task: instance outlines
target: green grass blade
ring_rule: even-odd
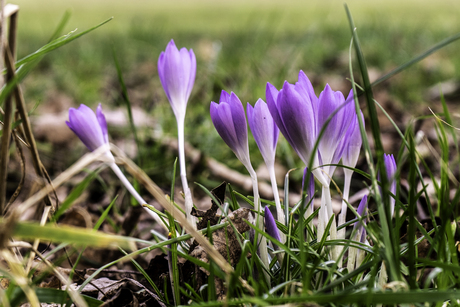
[[[49,224],[42,226],[36,223],[18,222],[20,223],[15,224],[12,232],[12,236],[21,239],[36,239],[55,242],[65,242],[72,243],[76,245],[102,247],[108,247],[115,248],[119,246],[128,249],[132,250],[136,249],[133,238],[107,234],[100,232],[96,232],[92,229],[85,229],[67,226],[57,226]],[[0,219],[0,224],[4,223],[4,219]]]
[[[112,17],[91,28],[80,33],[76,34],[76,30],[73,31],[61,37],[56,39],[45,45],[33,53],[28,55],[21,59],[16,62],[16,67],[20,67],[20,66],[39,58],[50,52],[71,42],[76,39],[80,38],[80,37],[89,33],[107,23],[113,19]]]
[[[71,16],[71,11],[69,10],[67,10],[62,17],[58,25],[53,33],[50,38],[48,42],[49,43],[56,39],[60,36],[68,22]]]
[[[403,71],[414,64],[422,60],[440,49],[454,42],[460,38],[460,33],[457,34],[445,39],[424,52],[407,62],[391,71],[378,79],[372,83],[372,86],[375,86],[380,83],[383,82],[397,74]]]

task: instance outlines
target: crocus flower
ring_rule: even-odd
[[[274,218],[268,206],[266,206],[264,210],[265,214],[264,220],[266,229],[266,232],[275,239],[281,242],[281,243],[285,243],[281,240],[285,241],[285,237],[284,233],[280,233],[280,232],[277,226]],[[280,264],[282,263],[283,259],[283,255],[284,254],[278,253],[276,255]],[[277,244],[273,244],[273,249],[278,250],[279,248]]]
[[[249,125],[255,140],[266,164],[270,177],[274,198],[276,204],[277,218],[281,224],[285,225],[285,220],[284,213],[281,207],[276,179],[275,170],[274,166],[276,149],[279,134],[279,130],[274,121],[265,102],[261,99],[259,99],[253,108],[248,102],[247,107],[247,113]]]
[[[102,110],[101,103],[97,108],[96,115],[91,109],[82,103],[78,109],[72,108],[69,109],[69,119],[66,123],[70,129],[74,132],[87,147],[91,152],[103,145],[108,145],[108,132],[106,120]],[[110,160],[108,164],[123,184],[138,202],[142,205],[146,204],[145,200],[141,197],[128,180],[115,162],[114,157],[108,148],[106,155]],[[168,227],[155,212],[145,208],[152,218],[168,231]]]
[[[230,147],[237,157],[247,169],[250,164],[247,126],[244,108],[239,98],[232,91],[230,95],[227,91],[222,91],[218,104],[214,102],[211,102],[210,109],[210,113],[212,121],[217,131],[226,144]]]
[[[365,220],[362,221],[358,221],[354,223],[354,230],[359,231],[361,234],[362,235],[358,237],[359,241],[360,242],[364,243],[363,237],[364,239],[366,236],[366,231],[363,224],[365,224]],[[367,207],[367,200],[368,196],[366,195],[365,194],[358,206],[357,212],[359,216],[363,216]]]
[[[169,100],[174,113],[176,117],[184,117],[185,115],[187,103],[191,93],[194,84],[196,72],[196,58],[193,50],[188,51],[185,47],[180,50],[179,51],[172,39],[167,46],[166,51],[161,53],[158,60],[158,71],[162,86]]]
[[[187,220],[191,223],[192,226],[196,227],[196,218],[191,215],[193,204],[192,195],[188,185],[186,173],[185,158],[185,150],[184,125],[187,103],[191,93],[194,84],[196,72],[196,59],[192,49],[189,51],[185,48],[178,50],[172,39],[167,46],[166,51],[161,53],[158,60],[158,71],[161,82],[172,108],[176,118],[178,130],[178,144],[181,182],[185,196],[185,207]]]
[[[391,153],[390,155],[384,154],[384,163],[386,171],[389,184],[389,191],[394,195],[396,195],[396,183],[395,176],[397,169],[396,163],[393,155]],[[394,197],[390,195],[390,217],[392,217],[394,213],[395,201]]]
[[[313,150],[317,135],[316,114],[315,114],[318,107],[317,103],[318,101],[313,91],[310,81],[304,73],[300,70],[299,75],[299,81],[295,84],[291,84],[285,81],[283,88],[279,91],[271,84],[267,82],[266,93],[266,97],[269,110],[276,124],[288,142],[294,149],[305,164],[308,165],[313,154],[313,168],[319,166],[318,156]],[[317,170],[313,173],[323,185],[328,186],[328,183],[321,171]]]
[[[262,99],[259,99],[253,108],[248,102],[247,107],[247,113],[249,126],[263,158],[266,163],[272,163],[275,159],[276,148],[279,134],[279,130],[274,121],[271,115],[267,105]]]
[[[98,105],[96,114],[88,107],[82,103],[78,109],[72,108],[69,109],[69,121],[65,122],[71,130],[77,135],[90,151],[93,151],[101,146],[109,143],[108,138],[108,133],[106,120],[102,110],[101,104]]]
[[[339,162],[343,152],[344,147],[339,146],[349,128],[354,113],[353,94],[351,90],[346,101],[341,92],[334,92],[327,84],[325,88],[319,97],[317,117],[317,127],[318,135],[324,126],[324,131],[319,142],[318,147],[322,164],[336,164]],[[331,178],[335,170],[335,166],[325,166],[324,168]]]

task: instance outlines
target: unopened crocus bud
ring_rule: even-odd
[[[196,58],[192,49],[188,50],[185,48],[178,49],[172,39],[167,46],[166,50],[160,54],[158,61],[158,71],[161,82],[176,117],[185,117],[187,103],[189,98],[194,84],[196,72]]]
[[[210,109],[210,113],[212,121],[217,131],[226,144],[230,147],[237,157],[247,169],[250,164],[248,140],[247,124],[243,105],[237,96],[232,91],[230,95],[227,91],[222,91],[219,101],[219,103],[211,102]]]
[[[265,216],[264,220],[265,222],[266,232],[275,239],[279,241],[281,241],[280,236],[279,229],[278,229],[274,218],[271,212],[267,205],[264,210]]]
[[[95,114],[90,108],[83,104],[82,103],[78,109],[72,108],[69,109],[69,120],[65,122],[71,130],[77,135],[90,151],[94,151],[101,146],[108,144],[108,140],[107,123],[100,103],[98,106]]]
[[[395,177],[397,169],[396,163],[393,155],[391,154],[384,154],[384,163],[388,180],[389,186],[389,191],[394,195],[396,195],[396,181]],[[395,204],[395,200],[393,196],[390,196],[390,217],[392,217],[394,213]],[[379,175],[379,180],[380,178],[380,173]]]

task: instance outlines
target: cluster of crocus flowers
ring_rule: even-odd
[[[175,115],[177,123],[178,135],[178,144],[181,182],[185,196],[185,205],[186,217],[191,224],[196,227],[196,220],[191,214],[193,203],[191,192],[188,185],[186,173],[185,158],[185,153],[184,126],[187,103],[191,93],[194,84],[196,72],[196,58],[194,52],[185,48],[179,50],[172,39],[167,46],[166,50],[160,54],[158,61],[158,72],[161,83]]]
[[[138,202],[142,205],[147,204],[127,179],[116,163],[114,158],[109,148],[108,130],[106,120],[102,110],[101,103],[97,108],[96,115],[91,109],[82,103],[78,109],[72,108],[69,109],[69,121],[65,122],[71,130],[75,133],[91,152],[102,146],[107,146],[104,156],[106,161],[111,168],[123,184]],[[168,225],[159,217],[157,213],[145,208],[153,219],[167,230],[168,230]]]
[[[312,172],[322,186],[322,203],[319,214],[318,234],[321,238],[329,219],[333,216],[329,184],[330,180],[336,167],[329,164],[338,164],[345,150],[348,146],[351,138],[347,133],[350,129],[350,125],[356,114],[353,99],[353,92],[351,91],[346,100],[341,92],[334,92],[328,84],[317,98],[311,83],[306,75],[300,70],[297,83],[293,84],[285,82],[279,92],[272,84],[268,83],[266,89],[266,97],[270,112],[276,124],[289,143],[294,149],[306,166],[312,165]],[[333,222],[330,231],[332,240],[337,238],[337,224]],[[336,259],[337,255],[333,250],[333,258]],[[317,144],[317,150],[314,149]]]

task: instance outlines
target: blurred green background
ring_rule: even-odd
[[[45,57],[23,83],[27,102],[31,108],[37,102],[42,102],[35,113],[38,117],[56,97],[67,97],[76,108],[81,102],[93,106],[100,101],[107,110],[124,105],[113,59],[114,50],[120,63],[132,104],[147,111],[155,123],[139,130],[143,145],[144,167],[151,176],[164,179],[165,170],[171,171],[175,153],[166,154],[163,148],[152,139],[153,134],[172,137],[176,135],[175,119],[164,94],[156,70],[156,60],[170,39],[174,39],[178,47],[194,48],[197,58],[197,79],[188,107],[186,122],[186,139],[195,147],[236,169],[243,171],[243,167],[216,134],[209,117],[209,101],[218,100],[221,90],[234,91],[244,103],[254,103],[259,98],[265,98],[265,84],[270,82],[279,88],[284,80],[295,82],[300,68],[311,78],[318,95],[326,83],[330,83],[334,90],[350,90],[348,60],[351,33],[342,1],[242,1],[181,0],[173,1],[122,0],[102,1],[87,0],[55,1],[20,0],[14,3],[20,6],[18,41],[18,59],[46,44],[67,9],[72,14],[63,34],[75,29],[82,31],[95,25],[112,16],[113,20],[99,29],[53,52]],[[347,3],[353,15],[366,60],[374,78],[384,74],[445,38],[460,31],[460,1],[396,0],[376,1],[352,0]],[[390,80],[380,86],[387,100],[399,105],[409,106],[431,103],[426,90],[442,81],[460,81],[460,44],[454,43]],[[64,160],[74,161],[86,150],[82,147],[65,156],[54,156],[55,147],[44,144],[41,149],[50,161]],[[300,163],[283,140],[278,148],[278,156],[281,162],[290,168]],[[113,127],[110,132],[113,139],[130,137],[129,130]],[[263,162],[251,137],[250,145],[255,166]],[[193,179],[207,184],[206,170],[201,170]]]

